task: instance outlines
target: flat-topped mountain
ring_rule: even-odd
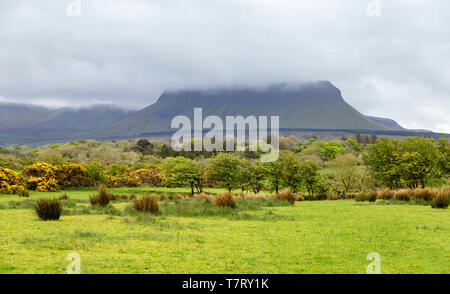
[[[286,84],[272,86],[264,88],[223,88],[203,90],[191,90],[169,91],[163,93],[156,103],[125,118],[102,132],[106,135],[136,135],[160,132],[175,131],[170,128],[172,118],[178,115],[184,115],[193,119],[194,108],[199,107],[203,109],[203,116],[216,115],[220,117],[241,115],[245,117],[251,115],[280,116],[280,129],[349,129],[372,130],[387,130],[388,128],[369,119],[345,102],[339,89],[327,81],[292,85]]]

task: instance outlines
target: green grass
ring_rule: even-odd
[[[0,273],[65,273],[68,262],[65,257],[72,252],[80,253],[83,273],[305,273],[365,273],[368,263],[366,257],[369,252],[378,252],[381,256],[382,273],[450,273],[450,210],[433,209],[429,206],[374,203],[358,203],[351,200],[333,201],[310,201],[298,202],[293,206],[275,201],[237,199],[237,210],[218,208],[206,200],[161,201],[161,214],[157,216],[135,213],[128,202],[114,202],[107,209],[91,208],[88,198],[95,190],[65,191],[71,199],[64,204],[64,213],[59,221],[40,222],[31,209],[33,198],[58,196],[62,193],[32,193],[29,199],[14,196],[0,195],[0,229]],[[129,193],[144,194],[151,188],[137,189],[130,188],[110,190],[117,194]]]
[[[141,196],[154,193],[159,194],[165,193],[168,194],[177,194],[190,195],[191,191],[189,188],[178,188],[156,187],[129,187],[125,188],[108,188],[108,192],[121,195],[122,194],[126,194],[130,195],[134,194],[137,196]],[[63,193],[67,193],[70,197],[74,199],[78,199],[89,200],[89,197],[98,192],[98,189],[92,188],[79,188],[75,189],[69,189],[64,191],[52,192],[45,192],[29,191],[31,199],[45,198],[60,197]],[[226,189],[218,188],[206,188],[204,192],[210,194],[218,194],[226,192]],[[0,195],[0,204],[5,201],[21,199],[14,195]],[[240,190],[236,190],[232,193],[240,193]]]

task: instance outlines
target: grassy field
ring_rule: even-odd
[[[292,206],[280,202],[238,199],[238,210],[219,208],[205,200],[160,201],[162,212],[160,217],[135,213],[129,202],[115,202],[107,209],[92,209],[88,199],[94,190],[67,191],[70,200],[65,202],[65,209],[60,221],[39,222],[32,209],[32,199],[57,196],[62,193],[42,193],[32,192],[30,199],[14,196],[0,195],[0,273],[65,273],[68,262],[65,257],[72,252],[80,253],[83,273],[306,273],[365,273],[369,263],[366,259],[368,252],[378,252],[381,256],[381,273],[450,273],[450,210],[433,209],[429,206],[395,204],[379,201],[375,203],[358,203],[351,200],[299,202]],[[111,189],[115,194],[134,193],[138,196],[151,190],[158,192],[189,192],[185,189],[145,188]],[[222,190],[209,190],[212,194]]]

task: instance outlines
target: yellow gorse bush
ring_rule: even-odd
[[[38,162],[28,167],[23,170],[22,174],[27,180],[27,188],[31,190],[41,191],[42,192],[47,192],[56,191],[60,188],[56,179],[57,167],[43,162]]]
[[[121,186],[135,187],[144,185],[155,186],[159,187],[164,185],[166,181],[167,177],[162,168],[158,167],[159,168],[148,168],[135,170],[127,169],[124,174],[112,176],[109,177],[109,185],[113,187],[123,187]]]
[[[86,174],[86,169],[80,164],[72,163],[64,164],[57,167],[56,176],[57,181],[59,186],[63,188],[81,187],[90,186],[90,181]]]
[[[25,181],[24,181],[23,177],[12,170],[10,169],[0,167],[0,193],[5,194],[18,194],[22,192],[26,191]]]
[[[38,162],[26,168],[22,174],[27,180],[27,185],[28,189],[46,192],[56,191],[60,189],[75,187],[81,187],[90,185],[90,181],[86,175],[86,170],[81,164],[72,163],[56,166],[43,162]]]
[[[24,169],[22,173],[23,177],[21,182],[29,189],[44,192],[50,192],[57,191],[61,189],[92,186],[93,182],[87,175],[85,167],[80,164],[73,163],[58,165],[53,165],[43,162],[38,162]],[[111,187],[135,187],[144,185],[160,187],[165,185],[169,175],[165,173],[164,169],[158,167],[156,168],[144,168],[136,170],[128,169],[120,171],[106,177],[107,184]]]

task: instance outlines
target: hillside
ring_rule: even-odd
[[[407,130],[401,126],[395,121],[391,119],[385,118],[381,118],[377,117],[367,116],[370,120],[376,123],[384,126],[391,130]]]
[[[0,128],[14,128],[29,124],[35,121],[38,121],[44,119],[53,113],[49,108],[28,105],[8,103],[0,103]]]
[[[98,135],[111,136],[136,136],[144,134],[175,131],[170,128],[171,119],[178,115],[185,115],[192,119],[194,107],[203,107],[203,116],[214,115],[224,118],[228,115],[236,116],[240,115],[244,116],[255,115],[280,116],[280,129],[352,129],[375,130],[387,130],[387,128],[370,120],[345,102],[339,90],[329,82],[313,82],[304,84],[290,85],[280,85],[257,89],[243,88],[226,88],[206,90],[193,90],[171,91],[163,93],[156,103],[124,119],[110,127],[94,133]]]
[[[78,108],[66,108],[52,109],[30,105],[7,103],[2,103],[0,106],[0,128],[17,129],[48,130],[56,129],[79,130],[84,130],[107,127],[119,121],[127,116],[129,112],[111,105],[93,105],[88,107]]]

